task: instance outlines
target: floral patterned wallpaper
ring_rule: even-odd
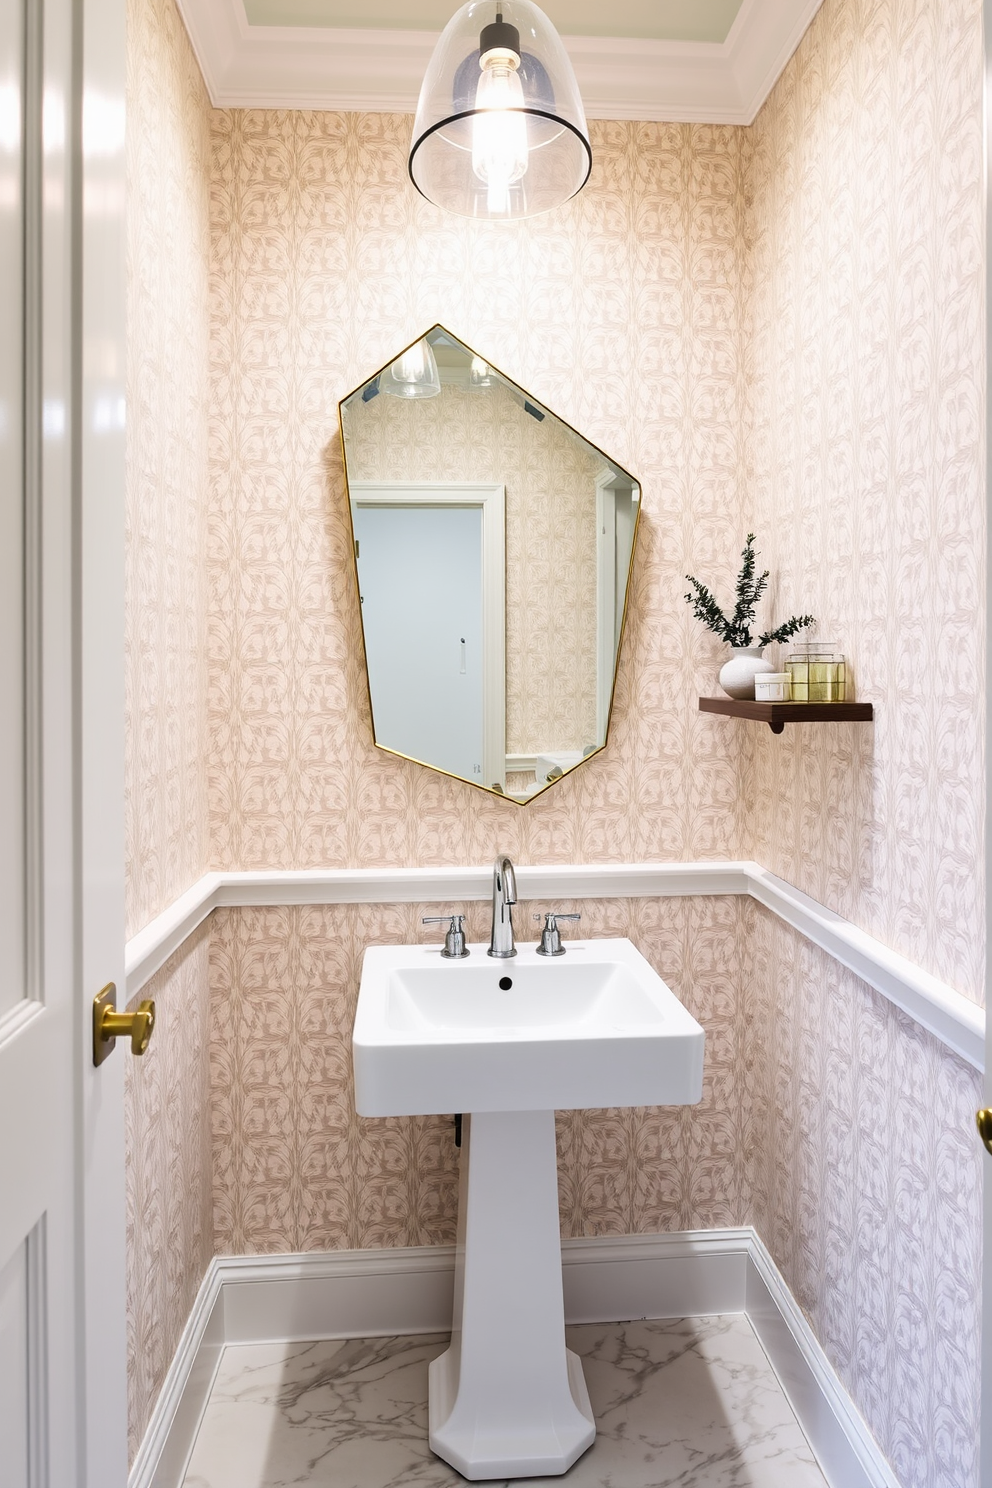
[[[140,994],[156,1001],[156,1025],[153,1038],[141,1059],[128,1058],[125,1068],[125,1137],[127,1160],[127,1250],[129,1450],[133,1460],[215,1246],[212,1208],[209,1038],[211,1021],[208,991],[210,928],[206,923],[179,949]]]
[[[132,489],[130,829],[135,927],[203,869],[196,794],[208,785],[210,866],[224,869],[486,862],[497,846],[527,863],[755,857],[973,997],[981,988],[982,311],[981,20],[979,0],[828,0],[752,129],[599,122],[591,186],[568,208],[520,228],[454,223],[414,196],[405,181],[406,120],[392,116],[208,110],[170,0],[133,0],[135,57],[168,79],[176,146],[147,101],[132,112],[133,169],[159,170],[194,244],[202,243],[201,184],[210,183],[210,504],[206,544],[206,729],[201,735],[194,627],[200,424],[192,420],[202,262],[187,244],[190,296],[175,296],[153,189],[137,197],[141,312],[163,301],[133,353],[151,438],[171,418],[173,434]],[[630,934],[707,1025],[707,1098],[687,1112],[594,1112],[559,1119],[563,1231],[571,1234],[755,1222],[906,1488],[974,1488],[980,1165],[970,1125],[978,1091],[973,1073],[849,975],[749,902],[717,900],[583,904],[584,930]],[[336,400],[434,320],[500,356],[506,371],[642,478],[645,506],[609,750],[524,811],[372,749],[336,427]],[[218,911],[210,936],[211,1134],[162,1119],[170,1087],[204,1110],[204,1074],[160,1041],[161,1078],[129,1083],[129,1130],[155,1132],[158,1148],[130,1142],[132,1267],[174,1250],[184,1258],[176,1298],[203,1267],[207,1220],[191,1233],[181,1212],[212,1163],[213,1245],[246,1251],[433,1242],[452,1234],[452,1151],[444,1122],[360,1122],[350,1113],[347,1035],[361,945],[373,937],[418,939],[420,905]],[[696,713],[695,696],[714,689],[720,647],[692,621],[682,598],[684,572],[731,577],[750,528],[774,574],[774,613],[810,607],[850,656],[859,694],[876,702],[875,726],[769,731]],[[139,1437],[180,1326],[179,1307],[142,1303],[133,1284],[132,1349],[146,1351],[132,1378],[132,1432]],[[159,997],[205,1017],[205,943],[160,974]],[[172,345],[188,346],[188,375],[176,376]],[[210,173],[198,153],[210,123]],[[175,504],[159,482],[174,468]]]
[[[775,611],[810,610],[852,659],[857,693],[876,705],[872,728],[788,728],[781,738],[735,723],[745,737],[749,852],[762,863],[972,998],[982,1000],[984,973],[984,248],[981,9],[976,0],[827,0],[751,130],[747,520],[761,535],[764,563],[773,570]]]
[[[207,277],[209,266],[209,103],[174,0],[127,0],[127,387],[126,916],[129,935],[144,926],[204,872],[208,862],[206,774],[206,575],[202,559],[207,497]],[[158,1019],[154,1039],[142,1060],[127,1059],[125,1079],[129,1424],[130,1457],[140,1442],[213,1248],[205,1031],[209,1012],[208,931],[204,926],[140,994],[155,997]]]
[[[127,800],[127,934],[140,930],[205,871],[209,859],[206,789],[206,571],[202,560],[207,506],[208,382],[209,102],[173,0],[127,0],[127,419],[126,570]]]
[[[440,912],[437,905],[351,905],[216,911],[211,946],[212,1021],[211,1038],[215,1245],[221,1254],[453,1243],[457,1198],[457,1167],[450,1117],[366,1120],[355,1115],[349,1042],[364,948],[370,944],[423,942],[438,937],[421,924],[421,915]],[[708,1032],[703,1102],[685,1110],[560,1112],[558,1125],[563,1235],[620,1234],[736,1224],[747,1207],[752,1157],[754,1030],[744,1012],[748,976],[740,953],[748,902],[725,898],[576,902],[583,918],[577,934],[629,936],[664,975]],[[488,939],[488,904],[466,905],[469,939]],[[513,912],[522,939],[537,904],[521,902]]]
[[[210,816],[213,866],[236,868],[432,864],[487,861],[498,847],[529,863],[740,856],[743,804],[738,791],[740,745],[719,720],[697,714],[693,699],[714,684],[719,647],[693,624],[681,596],[684,571],[731,567],[739,544],[745,375],[743,283],[745,132],[739,129],[634,123],[593,125],[595,160],[591,183],[570,205],[527,224],[476,224],[447,216],[418,197],[405,175],[410,120],[401,116],[246,110],[214,113],[212,191],[212,500],[208,554],[210,589]],[[642,480],[643,506],[631,611],[608,750],[524,810],[372,748],[337,420],[337,402],[435,321],[491,355],[503,371]]]
[[[981,1103],[982,1078],[874,991],[757,904],[751,904],[750,955],[756,976],[747,1016],[761,1020],[754,1103],[756,1111],[752,1220],[904,1488],[978,1488],[982,1148],[975,1138],[974,1112]]]
[[[772,571],[775,612],[810,609],[852,660],[857,694],[875,703],[874,726],[788,727],[780,738],[740,723],[751,856],[971,997],[981,1000],[984,976],[984,267],[981,8],[976,0],[827,0],[749,133],[748,475],[744,511]],[[905,1488],[975,1488],[977,1474],[982,1153],[973,1128],[981,1080],[918,1027],[793,932],[756,908],[752,946],[756,1002],[768,1019],[754,1221]]]

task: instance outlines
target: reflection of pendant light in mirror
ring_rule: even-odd
[[[435,358],[429,343],[424,338],[402,353],[379,378],[378,392],[408,399],[422,399],[434,397],[440,393],[441,385]]]
[[[551,22],[532,0],[469,0],[448,23],[435,48],[420,92],[409,162],[411,180],[429,201],[461,215],[483,219],[515,220],[548,211],[573,197],[588,180],[592,157],[583,107],[571,63]]]
[[[488,363],[482,358],[476,354],[472,356],[469,370],[468,385],[470,391],[484,391],[493,385],[493,381]]]

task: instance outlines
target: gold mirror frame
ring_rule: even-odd
[[[385,363],[338,402],[338,416],[350,534],[352,570],[362,618],[362,642],[366,684],[374,746],[384,752],[444,775],[519,806],[526,806],[599,754],[609,743],[620,657],[626,632],[634,562],[640,525],[642,494],[641,482],[598,446],[504,373],[488,358],[477,352],[439,322],[401,348]],[[360,582],[352,489],[361,483],[349,471],[348,446],[345,431],[345,408],[355,399],[364,393],[404,356],[426,340],[433,346],[442,340],[461,348],[468,356],[482,359],[497,379],[540,413],[540,418],[549,417],[595,455],[622,480],[630,482],[631,502],[636,505],[630,540],[630,553],[626,569],[622,614],[616,633],[611,685],[602,740],[560,774],[532,787],[526,795],[504,791],[499,784],[489,785],[381,742],[377,734]],[[503,685],[505,693],[506,669],[504,664]],[[575,752],[559,750],[555,753]]]

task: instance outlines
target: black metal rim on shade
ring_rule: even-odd
[[[583,179],[575,189],[557,205],[562,205],[573,198],[583,189],[591,174],[592,158],[591,144],[586,136],[573,124],[559,115],[548,111],[529,107],[506,111],[546,119],[570,131],[581,143],[586,153],[587,167]],[[408,161],[408,173],[412,183],[421,196],[438,206],[420,187],[413,173],[413,164],[417,151],[434,133],[462,120],[494,112],[486,109],[470,109],[451,114],[425,131],[412,145]],[[495,217],[487,220],[497,221],[515,219]]]

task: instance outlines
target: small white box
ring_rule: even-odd
[[[786,702],[791,700],[791,680],[788,672],[758,674],[755,678],[755,701]]]

